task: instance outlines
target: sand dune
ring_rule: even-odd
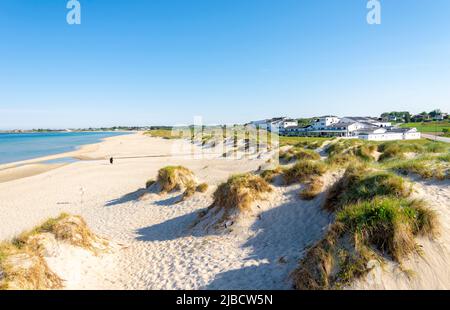
[[[368,276],[357,281],[351,288],[356,289],[380,289],[399,290],[410,289],[423,290],[436,289],[440,290],[445,289],[450,289],[450,269],[449,265],[450,257],[450,237],[448,233],[450,230],[450,181],[431,181],[425,182],[416,180],[414,198],[425,200],[432,209],[436,211],[439,217],[441,227],[440,228],[441,232],[437,240],[430,240],[426,238],[419,239],[418,243],[421,248],[421,254],[415,254],[404,262],[402,266],[389,262],[384,266],[380,266],[371,271]]]
[[[64,279],[66,288],[75,289],[292,289],[292,282],[289,275],[298,265],[299,260],[308,248],[325,235],[333,216],[321,209],[325,193],[310,201],[301,201],[298,194],[303,185],[275,186],[268,200],[258,201],[251,214],[225,232],[221,230],[213,231],[193,227],[199,212],[210,206],[214,189],[232,174],[253,171],[267,164],[267,155],[233,160],[224,160],[220,152],[210,152],[207,158],[199,159],[182,156],[170,156],[174,143],[183,143],[186,149],[202,147],[190,143],[149,137],[139,134],[111,138],[82,150],[77,155],[96,160],[74,162],[46,172],[0,184],[0,239],[8,239],[62,212],[81,215],[95,233],[123,246],[107,256],[91,257],[81,250],[65,249],[59,257],[49,261],[49,265]],[[411,258],[409,267],[419,273],[417,278],[410,278],[396,266],[390,265],[373,270],[366,278],[356,282],[352,288],[401,288],[450,288],[449,278],[450,240],[445,233],[450,229],[450,188],[448,182],[416,184],[416,195],[426,199],[439,214],[443,225],[443,233],[438,242],[420,241],[428,256]],[[209,186],[207,193],[197,193],[186,201],[179,202],[181,192],[162,195],[153,194],[140,201],[147,179],[155,179],[158,169],[168,165],[182,165],[193,171],[199,182],[206,182]],[[324,176],[325,190],[337,180],[340,175],[328,173]],[[106,159],[112,156],[116,158],[113,166]]]

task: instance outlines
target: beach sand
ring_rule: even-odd
[[[219,155],[212,155],[210,159],[196,159],[179,156],[170,157],[174,141],[148,137],[140,134],[108,138],[103,142],[81,150],[77,154],[94,160],[76,162],[36,175],[0,184],[0,239],[9,239],[49,218],[65,212],[82,216],[94,232],[125,247],[104,259],[93,257],[89,260],[85,255],[71,255],[72,259],[64,259],[66,267],[56,264],[56,270],[72,269],[71,276],[64,276],[67,289],[207,289],[212,288],[233,289],[284,289],[292,287],[288,275],[295,267],[302,249],[319,237],[328,224],[329,218],[312,202],[307,203],[305,208],[298,208],[298,186],[277,189],[269,202],[261,203],[261,214],[249,218],[246,230],[225,235],[194,232],[190,228],[197,218],[197,213],[210,205],[214,188],[232,174],[258,170],[259,166],[265,164],[266,159],[225,160]],[[199,181],[208,183],[210,187],[206,194],[197,193],[192,199],[176,204],[178,194],[159,196],[147,201],[137,201],[138,195],[148,179],[155,178],[158,170],[166,165],[183,165],[194,171]],[[107,159],[112,156],[116,158],[113,166]],[[134,157],[155,156],[151,157],[120,159],[118,157]],[[83,253],[72,249],[71,253]],[[307,225],[296,225],[300,221]]]
[[[119,245],[112,253],[98,257],[90,255],[80,249],[68,248],[60,257],[49,260],[49,264],[65,281],[66,288],[75,289],[292,289],[290,274],[298,265],[299,260],[308,248],[323,237],[333,218],[321,208],[326,193],[311,201],[301,201],[298,194],[302,185],[298,184],[286,187],[275,186],[269,200],[258,202],[258,212],[250,215],[230,233],[204,231],[191,228],[198,218],[198,212],[210,206],[215,188],[232,174],[257,170],[261,166],[267,165],[267,158],[249,158],[234,160],[226,160],[214,153],[207,159],[198,159],[181,156],[170,156],[175,143],[184,143],[186,148],[197,148],[185,141],[154,138],[139,134],[107,138],[104,142],[83,148],[69,156],[81,156],[85,159],[31,176],[0,183],[0,240],[9,239],[49,218],[64,212],[82,216],[95,233]],[[206,193],[196,193],[191,199],[178,203],[181,194],[154,195],[143,201],[138,199],[147,180],[156,178],[157,170],[168,165],[182,165],[192,170],[199,181],[210,185]],[[393,280],[380,269],[381,279],[362,281],[355,284],[354,288],[371,288],[438,287],[450,288],[448,281],[433,282],[431,278],[443,267],[446,271],[440,273],[445,277],[450,268],[437,258],[430,258],[435,262],[433,271],[426,272],[418,285],[411,284],[411,279]],[[446,228],[450,222],[449,185],[422,183],[417,186],[417,195],[430,201],[442,216]],[[326,186],[332,185],[340,175],[328,174],[324,177]],[[435,244],[445,244],[443,258],[447,257],[449,241],[446,237]],[[112,156],[117,158],[112,166],[107,159]],[[425,270],[427,265],[422,263],[417,270]],[[438,253],[433,242],[431,253]],[[66,153],[55,157],[68,157]]]
[[[29,164],[21,165],[15,167],[7,168],[0,170],[0,183],[7,182],[15,180],[36,175],[58,168],[63,166],[65,164],[50,164],[34,163]]]

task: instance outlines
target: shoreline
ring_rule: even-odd
[[[99,142],[77,146],[75,150],[67,152],[60,153],[24,160],[12,162],[10,163],[0,164],[0,184],[20,179],[37,175],[72,164],[73,163],[47,163],[50,161],[67,158],[72,158],[79,161],[105,160],[107,156],[89,156],[88,154],[93,153],[99,149],[100,145],[110,140],[128,135],[118,135],[120,136],[115,136],[103,138]],[[129,132],[129,135],[136,135],[141,134],[138,132]]]

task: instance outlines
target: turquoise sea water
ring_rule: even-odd
[[[52,133],[29,133],[11,134],[7,133],[3,134],[0,133],[0,164],[8,163],[36,158],[51,155],[72,151],[83,145],[97,143],[103,139],[109,137],[127,134],[123,132],[54,132]]]

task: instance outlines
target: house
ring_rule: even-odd
[[[285,119],[279,123],[279,127],[281,128],[285,128],[293,126],[297,126],[298,125],[298,121],[294,119]]]
[[[326,127],[339,122],[340,120],[337,116],[333,116],[329,115],[327,116],[323,116],[316,118],[313,124],[312,123],[312,127],[314,130],[318,130],[326,128]]]
[[[421,138],[421,133],[417,132],[417,128],[393,128],[389,129],[385,128],[376,128],[378,129],[367,130],[363,130],[358,133],[358,138],[360,139],[372,141],[383,141],[404,140],[413,140]]]
[[[297,120],[288,118],[286,117],[276,117],[276,118],[254,121],[250,122],[250,125],[256,128],[274,132],[278,132],[283,130],[288,127],[297,126],[298,124]]]
[[[382,119],[367,117],[347,117],[341,118],[329,115],[317,118],[311,125],[303,127],[296,126],[287,126],[279,128],[279,134],[289,136],[308,136],[331,137],[354,138],[377,141],[408,140],[421,138],[420,133],[414,128],[407,128],[405,129],[393,127],[391,122],[380,120]]]
[[[392,122],[398,121],[397,120],[397,116],[393,115],[389,115],[388,120]]]
[[[328,126],[319,129],[311,128],[310,132],[319,136],[342,137],[356,137],[358,130],[368,127],[365,124],[357,122],[337,122],[339,123],[334,123]]]
[[[369,117],[345,117],[341,119],[341,122],[355,122],[364,123],[370,125],[372,125],[378,127],[391,127],[392,125],[392,123],[388,121],[385,121],[381,119]]]
[[[419,115],[414,115],[412,118],[413,121],[418,122],[430,120],[430,116],[429,115],[417,114]]]
[[[433,120],[437,121],[441,121],[447,118],[448,118],[448,114],[446,113],[438,113],[440,114],[436,114],[433,119]]]

